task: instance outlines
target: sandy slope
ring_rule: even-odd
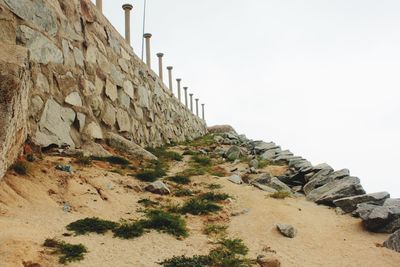
[[[24,177],[18,176],[10,172],[0,184],[0,267],[23,266],[23,262],[31,261],[46,266],[58,266],[57,257],[48,253],[41,245],[45,239],[55,237],[73,243],[84,243],[90,251],[82,262],[70,264],[69,266],[122,266],[159,266],[156,262],[174,255],[206,254],[213,246],[212,242],[200,232],[206,219],[216,219],[229,221],[229,232],[231,236],[242,238],[249,247],[251,258],[261,254],[273,255],[281,260],[283,266],[342,266],[400,266],[400,254],[375,245],[387,239],[387,235],[369,233],[363,230],[360,221],[349,216],[339,216],[331,209],[308,202],[301,198],[278,200],[268,198],[265,193],[249,186],[231,184],[226,179],[207,176],[197,178],[195,188],[201,190],[204,183],[219,183],[224,186],[222,190],[236,197],[221,215],[212,218],[186,217],[191,236],[182,242],[166,234],[153,232],[134,240],[122,240],[113,238],[111,234],[64,237],[65,225],[78,219],[94,216],[117,221],[122,218],[127,219],[137,219],[141,214],[135,211],[142,206],[136,203],[141,198],[147,197],[155,199],[154,195],[139,190],[143,185],[131,177],[124,176],[106,171],[114,167],[103,164],[87,168],[80,168],[73,176],[53,169],[57,162],[67,162],[71,160],[57,157],[47,157],[37,164],[31,175]],[[283,238],[275,229],[275,223],[290,223],[298,229],[299,233],[295,239]],[[185,161],[173,165],[171,169],[172,174],[185,168]],[[249,209],[248,213],[228,218],[231,212]],[[72,212],[63,211],[65,201],[71,206]],[[165,201],[180,201],[171,197],[161,197]],[[274,250],[276,254],[263,251],[267,246]],[[280,167],[273,167],[269,171],[278,172]],[[227,169],[233,167],[225,165]]]

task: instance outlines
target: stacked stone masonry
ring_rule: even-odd
[[[54,145],[79,148],[86,142],[94,140],[101,141],[108,132],[114,132],[142,146],[157,146],[174,141],[178,142],[198,137],[206,133],[206,126],[204,121],[193,114],[178,100],[153,71],[146,66],[134,53],[132,49],[108,21],[89,0],[17,0],[0,0],[0,178],[17,157],[21,147],[28,136],[37,144],[43,147]]]

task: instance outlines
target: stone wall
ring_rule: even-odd
[[[190,112],[185,106],[180,103],[154,72],[147,67],[134,53],[132,49],[108,21],[89,0],[0,0],[0,73],[1,77],[0,90],[0,177],[15,158],[26,137],[30,136],[34,142],[43,147],[54,145],[80,148],[84,143],[92,140],[101,141],[108,132],[114,132],[140,145],[158,146],[172,141],[177,142],[195,138],[206,133],[205,122]]]

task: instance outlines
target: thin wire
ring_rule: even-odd
[[[141,58],[143,62],[144,52],[144,35],[145,31],[146,17],[146,12],[147,0],[144,0],[144,6],[143,23],[142,40],[142,49]]]

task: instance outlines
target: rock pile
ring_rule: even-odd
[[[288,171],[283,175],[277,177],[273,177],[266,173],[262,173],[255,179],[249,182],[250,184],[260,189],[270,193],[280,192],[301,193],[305,195],[308,200],[320,204],[339,208],[345,213],[352,213],[353,216],[361,218],[366,229],[374,232],[393,233],[400,228],[400,199],[391,199],[389,193],[385,192],[366,194],[360,182],[359,178],[351,176],[349,169],[335,170],[329,165],[325,163],[314,166],[307,160],[294,154],[288,150],[284,150],[274,142],[254,141],[246,138],[246,136],[237,134],[231,127],[226,126],[214,127],[212,131],[219,134],[214,138],[220,145],[231,145],[229,149],[220,153],[228,160],[233,161],[243,158],[250,159],[248,168],[245,173],[257,173],[258,164],[258,160],[265,160],[275,163],[285,163],[288,167]],[[240,183],[241,179],[239,179],[242,174],[236,171],[234,175],[229,178],[232,182]]]

